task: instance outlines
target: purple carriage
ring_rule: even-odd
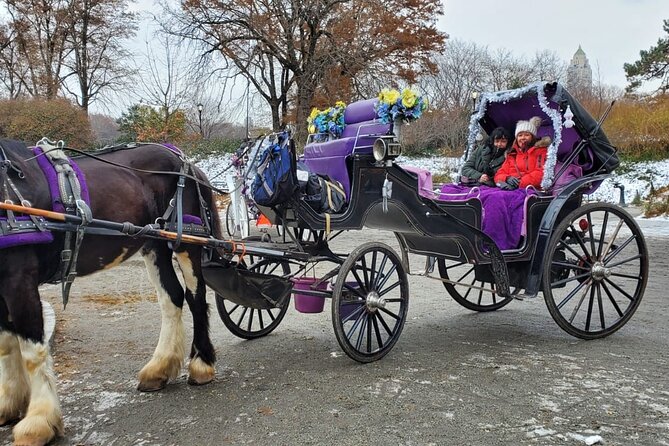
[[[332,262],[332,272],[292,291],[298,298],[332,299],[332,320],[338,343],[351,358],[364,363],[380,359],[392,349],[402,330],[408,307],[409,254],[425,256],[425,269],[416,273],[442,281],[447,293],[466,308],[476,311],[494,311],[515,300],[535,298],[541,292],[555,322],[571,335],[586,339],[605,337],[622,327],[637,309],[644,291],[648,274],[647,247],[637,223],[622,209],[610,203],[584,203],[583,197],[596,189],[620,163],[615,150],[601,129],[601,125],[558,83],[538,83],[514,90],[483,94],[471,118],[469,143],[472,149],[480,126],[486,133],[501,125],[512,132],[517,120],[540,116],[539,136],[551,136],[541,187],[510,191],[481,187],[454,190],[450,185],[433,192],[430,172],[399,166],[394,160],[401,150],[391,124],[380,123],[376,118],[373,99],[348,105],[345,114],[346,126],[341,138],[327,141],[312,138],[305,148],[303,162],[312,170],[342,184],[349,204],[343,213],[317,213],[299,197],[280,206],[260,207],[265,215],[288,230],[281,246],[291,246],[282,258],[263,255],[255,269],[290,277],[303,275],[305,261]],[[276,307],[257,308],[239,317],[242,300],[217,296],[219,314],[228,327],[241,338],[264,336],[278,326],[289,305],[288,299]],[[365,227],[392,231],[399,241],[400,253],[381,242],[366,243],[347,256],[336,255],[328,248],[328,240],[342,232]]]

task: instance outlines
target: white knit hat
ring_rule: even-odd
[[[536,116],[527,121],[522,120],[517,122],[515,130],[515,137],[521,132],[530,132],[535,138],[537,135],[537,131],[542,121],[541,117]]]

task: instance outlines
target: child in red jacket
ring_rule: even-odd
[[[550,138],[543,138],[537,142],[537,131],[541,123],[541,118],[536,116],[527,121],[518,121],[515,131],[515,140],[504,162],[494,177],[495,184],[502,189],[510,190],[532,186],[539,190],[543,174],[547,153],[546,147],[550,144]]]

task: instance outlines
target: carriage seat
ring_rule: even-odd
[[[433,188],[432,174],[431,171],[412,166],[399,166],[404,170],[412,173],[417,176],[418,183],[417,184],[418,195],[431,199],[435,199],[436,195]]]
[[[345,125],[341,138],[324,142],[313,142],[306,145],[304,151],[304,163],[312,172],[327,176],[334,180],[338,181],[343,185],[347,200],[350,196],[350,165],[347,161],[354,153],[371,154],[374,141],[380,136],[388,133],[390,129],[390,124],[384,124],[376,119],[376,112],[374,108],[377,99],[368,99],[349,104],[344,111],[344,119]]]

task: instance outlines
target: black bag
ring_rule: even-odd
[[[251,188],[253,200],[258,204],[264,206],[276,206],[285,203],[295,196],[295,194],[298,190],[298,184],[295,165],[294,148],[292,140],[287,135],[283,135],[283,139],[279,138],[279,142],[268,147],[262,155],[260,161],[254,181]]]

